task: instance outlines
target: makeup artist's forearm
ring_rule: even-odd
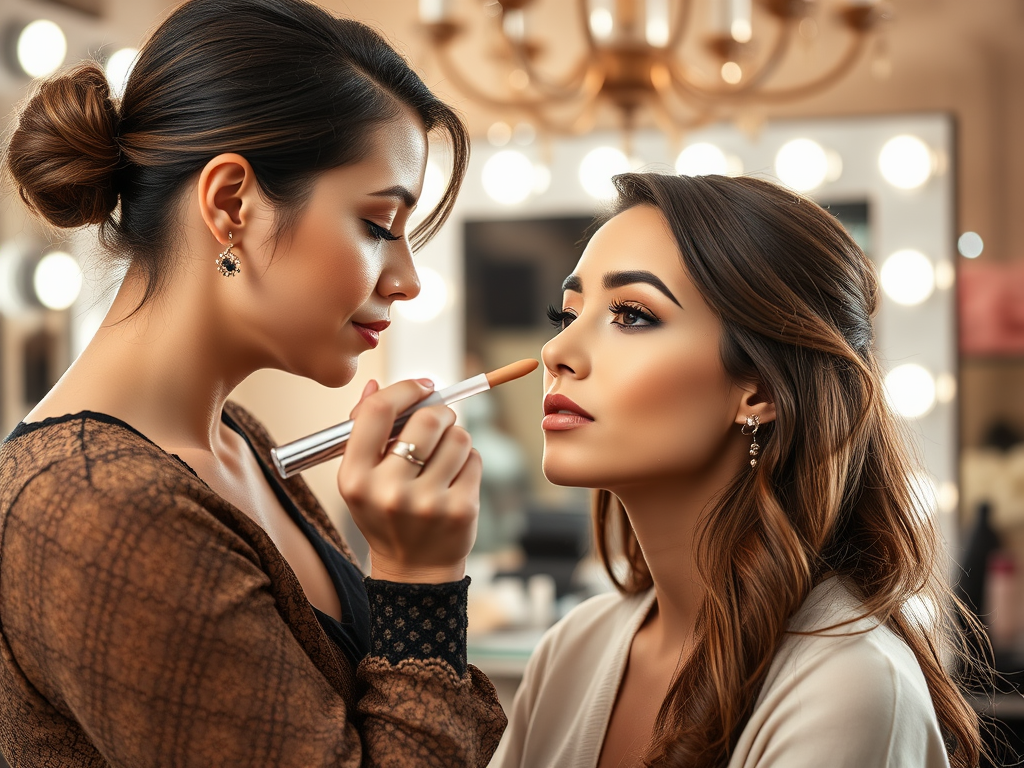
[[[371,556],[371,562],[370,577],[377,580],[411,584],[436,584],[459,581],[465,577],[465,560],[453,566],[425,567],[406,567],[398,566]]]

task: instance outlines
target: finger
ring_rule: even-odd
[[[482,477],[482,460],[478,450],[472,449],[461,470],[450,487],[450,493],[457,506],[462,505],[469,514],[475,514],[479,511],[480,488]]]
[[[468,432],[461,427],[452,426],[445,432],[421,475],[425,483],[433,483],[442,488],[447,489],[461,472],[472,450],[472,439]]]
[[[359,407],[364,400],[370,395],[376,392],[380,389],[379,385],[376,380],[371,378],[364,387],[357,403],[350,412],[349,417],[351,419],[355,418],[359,410]]]
[[[398,436],[398,440],[414,446],[410,453],[414,458],[425,463],[433,460],[433,454],[446,432],[455,423],[456,415],[450,408],[443,406],[434,406],[415,411]],[[395,476],[395,480],[419,475],[423,467],[395,453],[396,458],[387,465],[401,474]],[[393,447],[388,453],[394,453]]]
[[[432,390],[417,381],[408,380],[396,383],[370,395],[359,405],[359,409],[346,450],[346,457],[342,464],[348,464],[349,471],[364,472],[371,470],[380,463],[390,436],[396,416],[431,394]]]

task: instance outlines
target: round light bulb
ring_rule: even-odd
[[[716,174],[725,176],[729,171],[729,162],[724,152],[714,144],[703,142],[693,144],[685,148],[679,155],[676,161],[675,167],[678,174],[689,176],[696,176]]]
[[[895,252],[887,258],[881,268],[880,275],[882,286],[887,295],[898,303],[910,306],[922,303],[933,293],[935,286],[935,271],[931,261],[923,254],[911,248]]]
[[[33,286],[39,301],[46,307],[53,310],[63,310],[71,306],[79,296],[83,281],[82,271],[76,259],[68,253],[56,251],[45,255],[36,266],[33,276]]]
[[[31,77],[44,77],[53,73],[63,64],[67,50],[67,42],[64,33],[56,23],[48,20],[36,20],[27,25],[20,33],[17,40],[16,53],[18,62],[23,71]]]
[[[625,154],[616,148],[606,146],[593,149],[582,159],[579,170],[579,179],[582,186],[587,193],[596,199],[610,199],[615,197],[617,192],[612,181],[612,176],[630,171],[630,163]]]
[[[910,135],[902,135],[890,139],[883,147],[879,156],[879,168],[884,178],[895,187],[908,190],[918,188],[928,181],[934,169],[934,161],[932,151],[920,138]]]
[[[885,390],[890,404],[897,413],[907,418],[915,418],[925,415],[934,407],[936,399],[936,386],[934,378],[928,370],[917,364],[904,364],[893,369],[885,376]]]
[[[534,167],[530,160],[523,153],[516,150],[502,150],[489,158],[484,165],[482,173],[482,183],[487,194],[498,203],[506,205],[514,205],[522,202],[530,195],[534,184]]]
[[[507,145],[512,137],[512,128],[505,122],[499,121],[494,123],[488,128],[487,135],[488,140],[491,145],[497,147],[501,147]]]
[[[596,8],[590,14],[590,25],[592,33],[596,38],[605,39],[611,36],[614,26],[614,19],[610,11],[605,8]]]
[[[420,293],[413,300],[397,302],[395,306],[399,314],[409,320],[417,322],[426,322],[434,319],[443,311],[448,302],[449,293],[446,281],[437,271],[429,267],[420,267],[417,272],[421,287]]]
[[[775,162],[776,173],[781,181],[788,186],[800,192],[806,192],[816,189],[824,183],[830,169],[828,156],[824,148],[814,140],[799,138],[788,142],[781,147],[776,155]]]
[[[550,187],[552,177],[550,169],[542,163],[534,163],[534,180],[532,189],[532,193],[539,196],[545,193]]]
[[[109,83],[114,96],[119,98],[123,95],[125,86],[133,68],[139,51],[133,48],[124,48],[114,52],[107,61],[104,69]]]
[[[963,233],[958,239],[958,250],[963,257],[972,259],[976,258],[982,254],[984,246],[983,239],[975,232],[969,231]]]

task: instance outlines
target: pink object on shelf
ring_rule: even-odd
[[[975,262],[966,263],[962,261],[959,268],[958,289],[960,332],[960,352],[966,355],[1011,355],[1024,354],[1024,263],[1016,262],[1005,263]]]

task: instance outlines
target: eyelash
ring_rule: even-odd
[[[391,231],[369,220],[362,220],[367,224],[370,235],[377,240],[394,241],[401,239],[401,236],[393,234]]]
[[[660,320],[641,306],[629,302],[613,301],[608,310],[614,316],[629,314],[633,315],[645,321],[648,325],[639,325],[616,322],[615,324],[626,330],[631,330],[659,325]],[[553,305],[549,305],[547,309],[547,316],[552,325],[559,331],[563,330],[576,319],[575,313],[560,309]]]
[[[641,325],[629,324],[618,322],[614,323],[627,331],[641,328],[650,327],[660,324],[660,320],[643,307],[639,305],[629,302],[617,301],[613,301],[608,309],[613,315],[618,316],[628,314],[634,315],[642,320],[646,321],[647,325]]]

